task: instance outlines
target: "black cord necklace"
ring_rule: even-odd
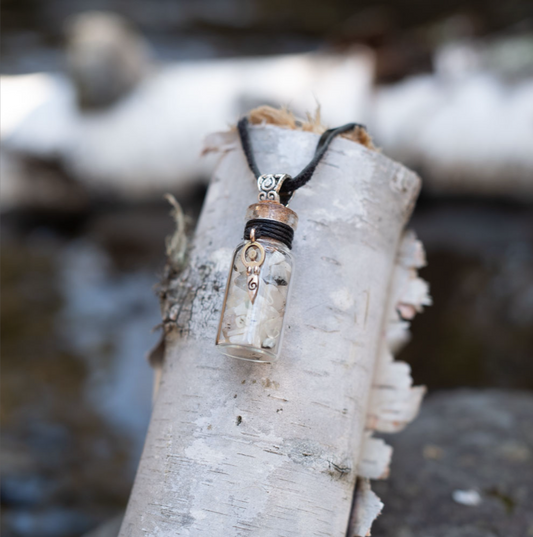
[[[293,177],[287,174],[260,174],[252,148],[249,131],[249,120],[243,117],[238,123],[238,130],[243,150],[249,166],[256,179],[259,191],[258,202],[248,208],[243,243],[235,251],[229,274],[216,341],[222,353],[234,357],[257,362],[270,362],[276,360],[279,354],[289,285],[291,280],[293,264],[291,247],[299,216],[287,206],[295,191],[308,183],[332,141],[338,135],[363,126],[355,123],[351,123],[325,131],[318,141],[313,158],[299,174]]]
[[[287,205],[294,192],[306,184],[311,178],[315,171],[317,166],[325,154],[330,144],[336,136],[352,130],[358,127],[366,130],[366,126],[356,123],[349,123],[342,126],[326,130],[321,136],[317,144],[313,158],[301,172],[293,178],[288,175],[281,186],[279,194],[283,205]],[[247,117],[243,117],[237,124],[238,131],[242,147],[250,169],[257,179],[262,175],[258,168],[252,148],[249,132],[249,121]]]

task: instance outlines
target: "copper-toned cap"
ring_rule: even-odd
[[[280,222],[290,226],[294,230],[296,230],[298,221],[298,216],[294,211],[280,203],[268,201],[260,201],[249,206],[246,215],[246,221],[254,219],[266,219]]]

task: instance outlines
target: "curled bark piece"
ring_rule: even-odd
[[[176,225],[176,229],[174,233],[166,239],[166,253],[168,262],[173,270],[177,272],[181,271],[184,267],[186,263],[186,256],[188,244],[185,226],[185,217],[182,209],[180,205],[173,195],[167,193],[164,197],[172,205],[171,215],[174,220]]]
[[[424,386],[412,387],[412,379],[409,365],[403,362],[394,362],[393,353],[408,339],[409,322],[403,319],[410,319],[426,305],[431,305],[428,284],[418,277],[417,270],[425,265],[425,255],[422,245],[413,231],[406,231],[400,242],[391,281],[391,286],[383,334],[378,354],[368,408],[366,425],[367,431],[358,468],[360,480],[352,522],[353,530],[350,536],[359,536],[370,535],[371,522],[379,513],[381,509],[377,509],[379,499],[371,492],[368,478],[379,479],[387,477],[392,453],[392,448],[379,439],[371,437],[373,431],[392,433],[400,431],[417,416],[425,390]]]
[[[381,439],[371,437],[369,432],[364,438],[358,470],[358,476],[371,479],[384,479],[388,476],[390,463],[392,454],[392,447],[388,445]]]
[[[379,362],[375,382],[372,389],[366,425],[368,429],[389,433],[398,432],[416,417],[425,391],[424,387],[412,387],[412,381],[409,365],[403,362],[394,362],[391,355]]]
[[[371,489],[370,483],[369,479],[362,478],[358,481],[357,492],[357,502],[353,512],[353,516],[348,534],[349,537],[366,537],[371,535],[371,527],[373,522],[380,514],[384,506],[380,499]]]

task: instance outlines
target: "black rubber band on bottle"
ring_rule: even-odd
[[[251,219],[246,224],[244,232],[244,240],[250,240],[250,233],[253,227],[255,230],[255,238],[269,238],[277,240],[281,242],[291,249],[294,236],[294,229],[288,225],[275,220],[265,219]]]

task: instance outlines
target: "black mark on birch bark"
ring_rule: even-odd
[[[160,297],[162,302],[163,318],[163,324],[166,334],[176,333],[180,336],[187,336],[191,334],[193,317],[197,318],[199,325],[194,328],[195,333],[201,331],[202,325],[207,324],[216,316],[219,310],[218,297],[222,294],[225,284],[226,273],[214,270],[214,264],[210,262],[201,263],[192,259],[189,264],[182,272],[178,273],[168,268],[160,287]],[[194,312],[200,312],[196,317]]]

